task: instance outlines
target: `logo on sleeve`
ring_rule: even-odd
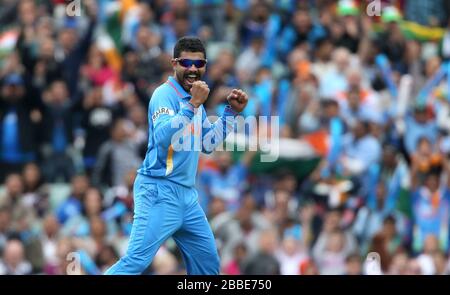
[[[174,111],[171,109],[164,107],[160,107],[152,116],[152,120],[153,122],[159,117],[162,115],[168,115],[172,116],[174,115]]]

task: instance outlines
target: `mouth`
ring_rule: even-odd
[[[186,84],[190,87],[191,87],[193,83],[199,80],[200,80],[200,75],[195,73],[189,73],[184,76],[184,80]]]

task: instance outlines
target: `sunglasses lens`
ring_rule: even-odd
[[[184,67],[189,68],[193,65],[198,68],[201,68],[205,66],[206,62],[205,60],[196,60],[184,59],[180,59],[179,61],[180,65]]]
[[[180,65],[184,67],[190,67],[192,64],[190,60],[184,59],[180,59],[179,62]]]
[[[205,66],[206,62],[203,60],[196,60],[194,64],[197,68],[201,68]]]

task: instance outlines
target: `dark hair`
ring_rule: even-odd
[[[385,224],[389,223],[395,225],[396,223],[396,219],[394,215],[389,215],[383,220],[383,224]]]
[[[173,53],[173,58],[178,58],[181,54],[181,52],[202,52],[206,59],[206,51],[204,46],[202,42],[199,38],[186,36],[179,39],[175,45]]]

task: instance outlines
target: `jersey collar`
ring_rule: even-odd
[[[186,92],[183,88],[176,80],[173,76],[169,76],[169,77],[166,83],[168,83],[175,91],[180,98],[190,98],[191,96],[190,94]]]

